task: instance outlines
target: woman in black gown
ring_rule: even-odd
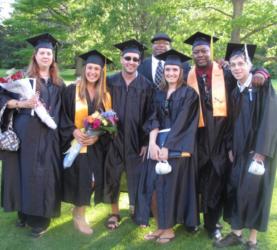
[[[250,230],[249,238],[245,246],[247,250],[252,250],[257,249],[257,231],[265,232],[267,228],[275,176],[276,168],[276,159],[277,131],[276,110],[277,108],[276,95],[269,78],[262,87],[257,88],[252,85],[251,63],[250,58],[253,58],[256,46],[254,45],[248,45],[238,44],[228,44],[226,57],[230,60],[230,68],[233,75],[237,80],[237,85],[232,94],[232,111],[233,133],[233,165],[231,171],[229,187],[229,202],[231,205],[231,211],[229,221],[231,225],[232,232],[215,244],[218,247],[224,247],[241,244],[243,244],[242,231],[245,227]],[[250,164],[254,161],[264,164],[265,172],[258,175],[249,171]]]
[[[61,196],[61,157],[59,143],[60,145],[58,129],[53,130],[43,123],[36,114],[32,116],[31,111],[37,104],[38,97],[56,123],[59,124],[61,105],[61,96],[63,84],[58,75],[57,65],[54,58],[54,49],[58,42],[48,33],[26,40],[35,47],[35,51],[32,57],[27,74],[27,77],[36,78],[36,85],[37,95],[28,100],[20,100],[18,96],[9,94],[6,92],[1,92],[1,106],[6,102],[8,109],[14,110],[14,129],[20,141],[20,149],[16,152],[4,152],[3,163],[3,189],[2,198],[3,206],[5,211],[18,211],[19,219],[16,226],[23,227],[27,224],[31,227],[31,232],[32,236],[37,237],[43,234],[49,226],[51,218],[59,216],[60,212]]]
[[[164,75],[163,83],[160,89],[154,94],[151,116],[145,125],[145,129],[150,132],[149,151],[150,158],[144,166],[142,173],[138,190],[138,197],[136,205],[135,216],[136,222],[141,225],[147,225],[152,205],[154,215],[157,221],[157,231],[145,235],[145,240],[155,240],[160,243],[167,243],[175,237],[173,229],[174,225],[179,224],[184,224],[189,227],[193,227],[199,225],[196,184],[196,160],[195,155],[196,149],[195,140],[199,117],[198,112],[198,94],[192,89],[184,84],[182,68],[182,63],[189,58],[173,49],[159,56],[159,59],[165,60]],[[172,166],[172,171],[164,175],[158,175],[155,170],[155,166],[158,161],[163,161],[168,159],[168,163]],[[162,148],[157,145],[156,140],[159,131],[167,128],[171,129]],[[173,151],[184,152],[184,157],[171,158]]]
[[[102,202],[103,188],[103,166],[105,151],[107,144],[107,136],[93,137],[87,135],[80,129],[84,127],[83,121],[86,117],[98,110],[103,110],[107,107],[104,102],[104,68],[105,62],[110,63],[103,55],[95,50],[82,54],[80,57],[85,60],[81,77],[76,84],[69,85],[64,92],[63,97],[63,111],[61,119],[61,130],[63,153],[69,149],[71,141],[75,138],[78,142],[84,146],[79,154],[74,161],[71,167],[64,169],[63,174],[64,185],[63,200],[75,205],[73,212],[73,220],[75,228],[84,234],[91,235],[93,232],[85,218],[85,212],[86,206],[90,206],[90,201],[93,190],[95,191],[94,198],[95,204]]]

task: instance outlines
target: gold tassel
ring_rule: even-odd
[[[110,94],[107,90],[106,82],[107,74],[107,68],[106,59],[103,71],[104,69],[103,84],[103,104],[106,112],[107,111],[111,109],[112,109],[112,99]]]

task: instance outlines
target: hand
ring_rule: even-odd
[[[141,149],[139,156],[142,157],[142,160],[143,162],[147,153],[147,146],[143,146]]]
[[[83,145],[83,143],[87,138],[88,136],[79,129],[75,129],[73,132],[73,135],[74,137],[78,142],[79,143]]]
[[[265,158],[265,156],[261,154],[257,153],[255,153],[253,157],[253,161],[254,160],[258,162],[264,162]]]
[[[168,160],[168,149],[164,147],[160,150],[159,155],[159,160],[163,161]]]
[[[19,106],[21,108],[27,108],[34,109],[38,104],[38,102],[37,95],[34,95],[33,97],[27,100],[25,100],[19,101],[18,107]]]
[[[265,79],[264,75],[263,75],[260,73],[256,73],[253,75],[252,82],[253,86],[257,87],[262,86],[264,85]]]
[[[228,156],[231,163],[233,163],[234,159],[234,158],[232,150],[229,150],[228,152]]]
[[[153,161],[154,160],[158,161],[159,159],[159,154],[160,150],[159,146],[155,143],[151,144],[149,144],[149,149],[150,157]]]
[[[226,62],[224,59],[219,59],[214,61],[218,62],[217,63],[220,69],[224,68],[229,65],[227,60]]]
[[[89,146],[94,144],[98,141],[99,137],[97,136],[89,136],[84,140],[83,141],[82,145],[85,146]]]

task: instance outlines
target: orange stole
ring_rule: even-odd
[[[84,120],[88,115],[88,107],[86,99],[82,100],[81,100],[79,96],[80,88],[79,84],[76,84],[75,103],[75,116],[74,123],[76,127],[76,128],[81,129],[84,127],[84,123],[83,125]],[[80,153],[87,153],[87,147],[82,147],[80,151]]]
[[[217,63],[213,61],[212,76],[212,81],[211,85],[212,91],[213,116],[221,116],[226,117],[227,115],[227,110],[226,93],[224,76],[223,69],[220,69]],[[190,71],[188,77],[187,84],[193,88],[198,94],[199,96],[199,89],[196,72],[195,65]],[[199,98],[200,106],[199,127],[205,127],[202,109],[201,101]]]

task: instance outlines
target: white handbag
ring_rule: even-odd
[[[172,167],[171,166],[168,162],[169,161],[160,161],[156,163],[155,169],[156,173],[160,175],[164,175],[170,173],[172,171]]]
[[[257,162],[259,161],[253,160],[250,165],[248,171],[250,173],[256,175],[263,175],[265,171],[265,169],[263,161]]]

